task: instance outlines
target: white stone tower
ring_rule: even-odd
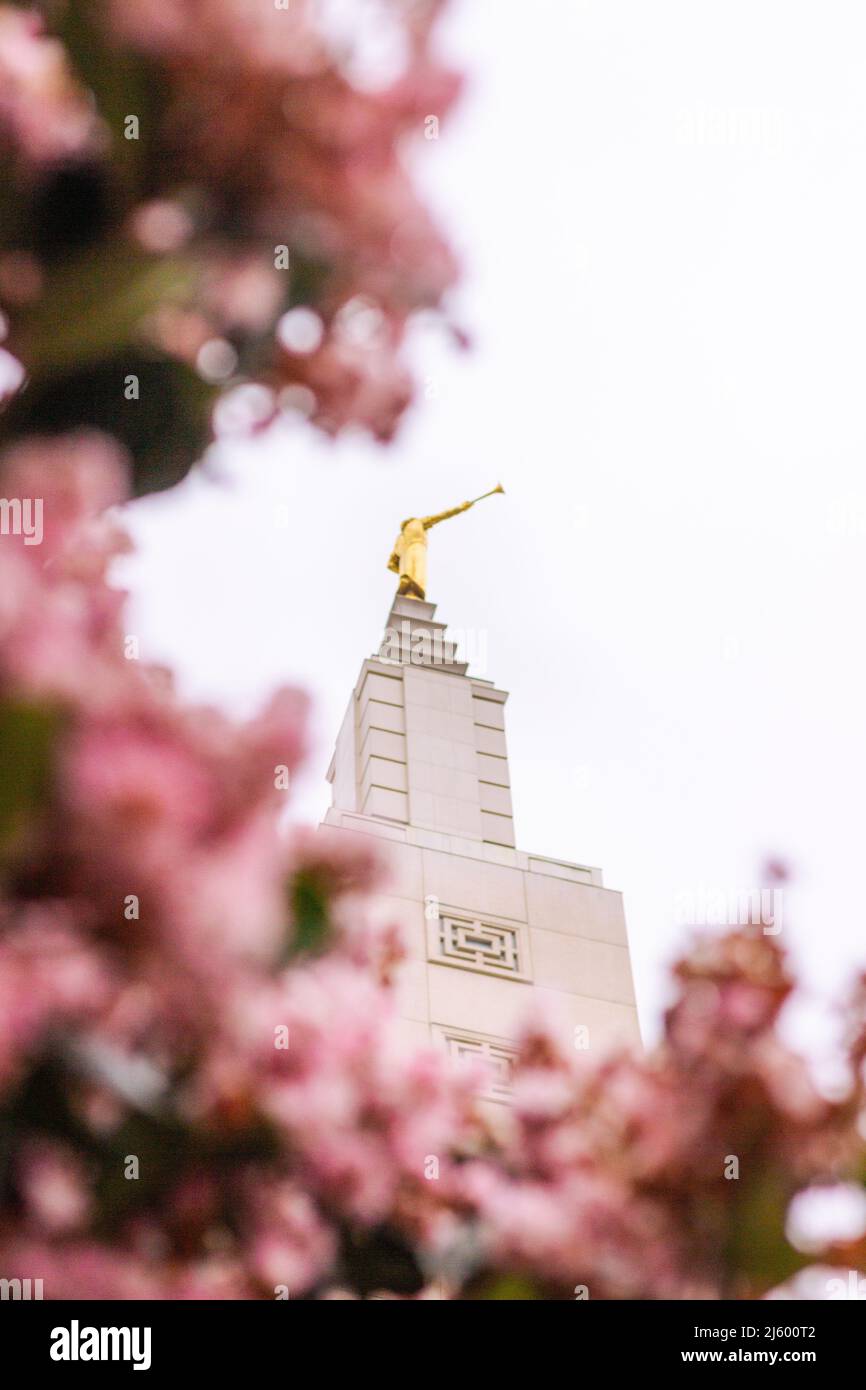
[[[400,1010],[409,1042],[434,1042],[456,1057],[482,1053],[494,1067],[489,1099],[507,1100],[514,1035],[534,1002],[567,1044],[597,1054],[618,1043],[640,1041],[621,894],[603,887],[601,870],[516,849],[504,720],[506,693],[468,674],[430,603],[397,596],[379,654],[364,661],[342,725],[329,773],[333,794],[327,825],[374,835],[386,843],[394,877],[381,911],[402,926],[409,954],[399,981]]]

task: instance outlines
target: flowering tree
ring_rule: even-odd
[[[412,381],[399,355],[409,319],[417,310],[438,308],[457,271],[451,252],[415,193],[402,156],[405,142],[435,136],[457,93],[458,79],[432,56],[430,33],[442,0],[384,0],[358,8],[371,22],[346,27],[338,6],[317,0],[91,0],[59,1],[37,12],[0,4],[0,169],[7,192],[0,215],[0,304],[7,320],[8,348],[27,370],[27,386],[6,409],[5,433],[98,427],[121,437],[134,460],[137,490],[166,486],[181,477],[206,444],[216,395],[231,386],[259,385],[243,394],[241,417],[260,427],[281,408],[300,410],[331,435],[353,422],[388,440],[412,395]],[[373,62],[385,36],[395,74]]]
[[[775,1024],[792,987],[775,941],[745,932],[702,943],[679,968],[679,992],[657,1052],[581,1066],[532,1026],[522,1041],[511,1108],[494,1127],[481,1110],[474,1073],[452,1074],[432,1051],[408,1055],[397,1040],[391,982],[401,943],[370,924],[367,902],[381,872],[367,843],[279,827],[287,793],[307,744],[304,696],[284,690],[248,725],[179,702],[166,672],[141,663],[123,629],[123,598],[105,578],[125,539],[112,508],[129,494],[179,478],[205,442],[218,393],[242,384],[257,425],[279,408],[299,408],[330,433],[353,421],[388,439],[412,391],[398,352],[412,312],[437,305],[455,272],[451,256],[414,195],[399,152],[405,135],[447,112],[458,84],[430,55],[434,0],[380,5],[403,66],[391,83],[367,88],[362,40],[334,29],[323,5],[232,0],[93,0],[33,12],[0,5],[0,158],[10,196],[0,215],[0,298],[6,327],[3,498],[40,500],[39,521],[0,538],[0,1062],[0,1271],[6,1279],[43,1273],[48,1297],[206,1298],[404,1296],[565,1298],[758,1297],[808,1261],[786,1236],[786,1213],[798,1192],[859,1173],[862,1033],[853,1032],[849,1094],[829,1102],[778,1040]],[[824,1250],[824,1260],[856,1261],[859,1250]]]

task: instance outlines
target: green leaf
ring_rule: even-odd
[[[790,1199],[789,1187],[780,1171],[765,1170],[751,1181],[741,1178],[735,1181],[742,1184],[737,1193],[738,1199],[731,1208],[725,1255],[728,1277],[735,1291],[745,1283],[752,1294],[761,1294],[781,1284],[812,1262],[812,1258],[796,1250],[786,1238],[786,1220]]]
[[[139,495],[172,486],[181,480],[206,449],[211,437],[210,416],[216,390],[183,362],[129,350],[103,360],[42,379],[32,379],[0,418],[0,443],[31,432],[53,435],[82,428],[99,429],[119,439],[131,455],[134,467],[134,492]],[[128,401],[123,385],[130,374],[138,379],[139,397]]]
[[[289,958],[301,955],[319,954],[326,948],[330,934],[330,920],[328,895],[319,877],[314,873],[302,870],[292,879],[289,889],[292,929]]]
[[[0,853],[5,854],[14,849],[29,821],[44,803],[50,787],[52,760],[60,719],[58,712],[50,707],[12,701],[0,702]]]
[[[92,0],[79,0],[55,9],[52,28],[64,45],[78,80],[91,90],[99,114],[108,125],[112,139],[111,157],[114,168],[121,170],[131,191],[137,191],[154,159],[159,143],[156,137],[164,118],[164,109],[170,88],[157,66],[146,57],[124,48],[111,40],[101,4]],[[124,139],[124,120],[131,115],[138,116],[140,133],[139,140]]]
[[[111,356],[120,349],[133,347],[138,341],[142,322],[151,311],[164,304],[187,304],[193,296],[201,272],[189,259],[148,255],[121,241],[109,245],[101,244],[81,255],[62,262],[49,277],[44,292],[27,317],[25,331],[14,346],[32,375],[63,371]]]
[[[542,1295],[535,1283],[528,1277],[512,1273],[491,1277],[478,1283],[471,1292],[464,1291],[463,1296],[482,1301],[539,1301]]]

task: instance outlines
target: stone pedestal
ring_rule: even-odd
[[[398,987],[407,1042],[434,1042],[456,1057],[482,1054],[492,1064],[490,1099],[507,1099],[514,1036],[523,1017],[539,1011],[569,1046],[594,1055],[618,1043],[640,1041],[621,894],[604,888],[600,869],[532,854],[516,849],[504,720],[505,692],[468,674],[430,603],[396,597],[378,654],[364,661],[342,725],[329,773],[334,801],[325,819],[330,826],[381,838],[393,870],[390,891],[376,903],[384,918],[401,923],[409,953]]]

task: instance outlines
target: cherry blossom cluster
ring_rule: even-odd
[[[3,488],[43,500],[45,523],[41,546],[8,534],[0,547],[0,751],[14,778],[0,810],[0,1123],[7,1157],[0,1206],[0,1262],[7,1278],[35,1262],[45,1274],[48,1296],[276,1297],[376,1279],[410,1293],[423,1284],[420,1255],[440,1226],[456,1136],[473,1127],[477,1077],[452,1075],[432,1051],[411,1055],[401,1044],[390,984],[401,949],[392,931],[374,928],[364,903],[380,869],[368,839],[280,829],[288,790],[306,744],[306,699],[294,690],[281,690],[254,721],[238,727],[213,710],[181,705],[165,672],[140,662],[122,623],[122,598],[105,576],[125,540],[109,507],[124,495],[121,459],[105,438],[81,436],[18,446],[4,461]]]
[[[456,259],[415,188],[408,155],[437,135],[459,92],[460,79],[435,55],[432,30],[443,0],[380,0],[360,6],[349,23],[346,7],[317,0],[161,0],[133,5],[115,0],[62,1],[31,9],[0,3],[0,175],[7,185],[10,208],[0,221],[0,304],[8,349],[21,364],[29,382],[3,423],[8,436],[55,422],[58,429],[95,426],[121,436],[137,462],[139,491],[175,481],[204,449],[217,397],[232,391],[243,403],[232,417],[259,429],[283,410],[299,411],[330,435],[355,424],[388,441],[414,394],[403,345],[414,314],[440,308],[457,275]],[[164,434],[159,462],[145,452],[151,433],[135,423],[158,391]]]
[[[795,1195],[838,1182],[862,1164],[863,1139],[856,1122],[862,1106],[862,1073],[852,1051],[848,1089],[832,1101],[820,1093],[805,1062],[780,1041],[777,1022],[794,986],[776,940],[753,929],[702,938],[677,968],[679,996],[667,1014],[662,1044],[646,1057],[621,1052],[579,1071],[542,1028],[528,1028],[521,1044],[509,1130],[493,1161],[469,1162],[460,1176],[476,1221],[472,1281],[480,1297],[504,1286],[525,1290],[513,1296],[636,1299],[752,1298],[767,1293],[811,1262],[788,1238],[787,1219]]]

